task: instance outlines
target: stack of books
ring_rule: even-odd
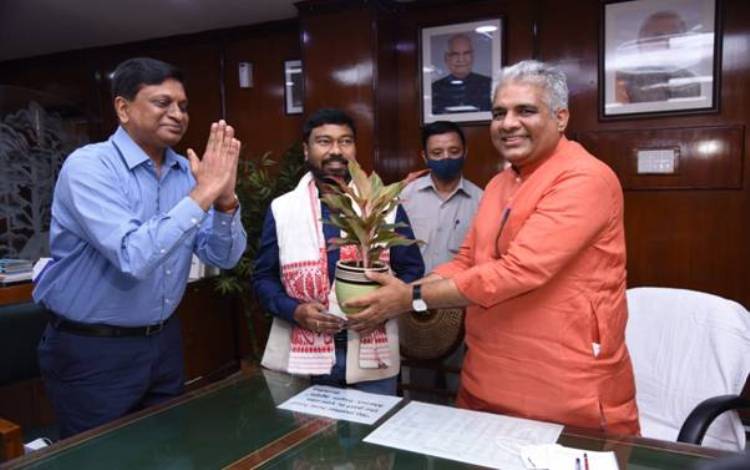
[[[33,264],[30,260],[18,259],[0,258],[0,283],[6,284],[31,280]]]

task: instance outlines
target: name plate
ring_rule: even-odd
[[[397,404],[402,399],[399,397],[382,395],[363,392],[352,389],[347,389],[316,385],[310,387],[281,404],[277,408],[340,420],[344,420],[366,424],[373,424]]]

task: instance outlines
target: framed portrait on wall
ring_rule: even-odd
[[[285,113],[290,115],[303,113],[304,81],[302,62],[301,60],[286,60],[284,63],[284,81]]]
[[[720,36],[716,5],[718,0],[630,0],[603,4],[602,39],[600,65],[600,117],[605,119],[620,116],[634,117],[661,114],[706,112],[718,110],[720,63]]]
[[[485,121],[491,119],[491,98],[492,86],[500,70],[502,62],[502,18],[493,18],[485,20],[422,28],[420,36],[421,94],[423,123],[427,123],[442,120],[458,122]]]

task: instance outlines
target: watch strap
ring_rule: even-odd
[[[415,284],[417,285],[413,285],[412,292],[412,299],[413,301],[420,300],[422,299],[421,292],[421,285],[419,284]]]

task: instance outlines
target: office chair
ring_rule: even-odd
[[[34,423],[30,421],[38,416],[28,408],[34,408],[39,398],[30,398],[20,403],[18,397],[33,392],[32,381],[39,380],[40,373],[38,368],[36,348],[47,322],[46,312],[44,308],[31,302],[23,302],[10,304],[0,305],[0,463],[23,454],[23,439],[22,426],[27,429]]]
[[[750,373],[750,313],[740,304],[711,294],[681,289],[644,287],[628,289],[627,294],[629,317],[626,333],[626,341],[633,363],[642,435],[646,437],[691,443],[730,450],[742,450],[745,445],[745,432],[736,409],[750,405],[747,401],[739,396]]]

